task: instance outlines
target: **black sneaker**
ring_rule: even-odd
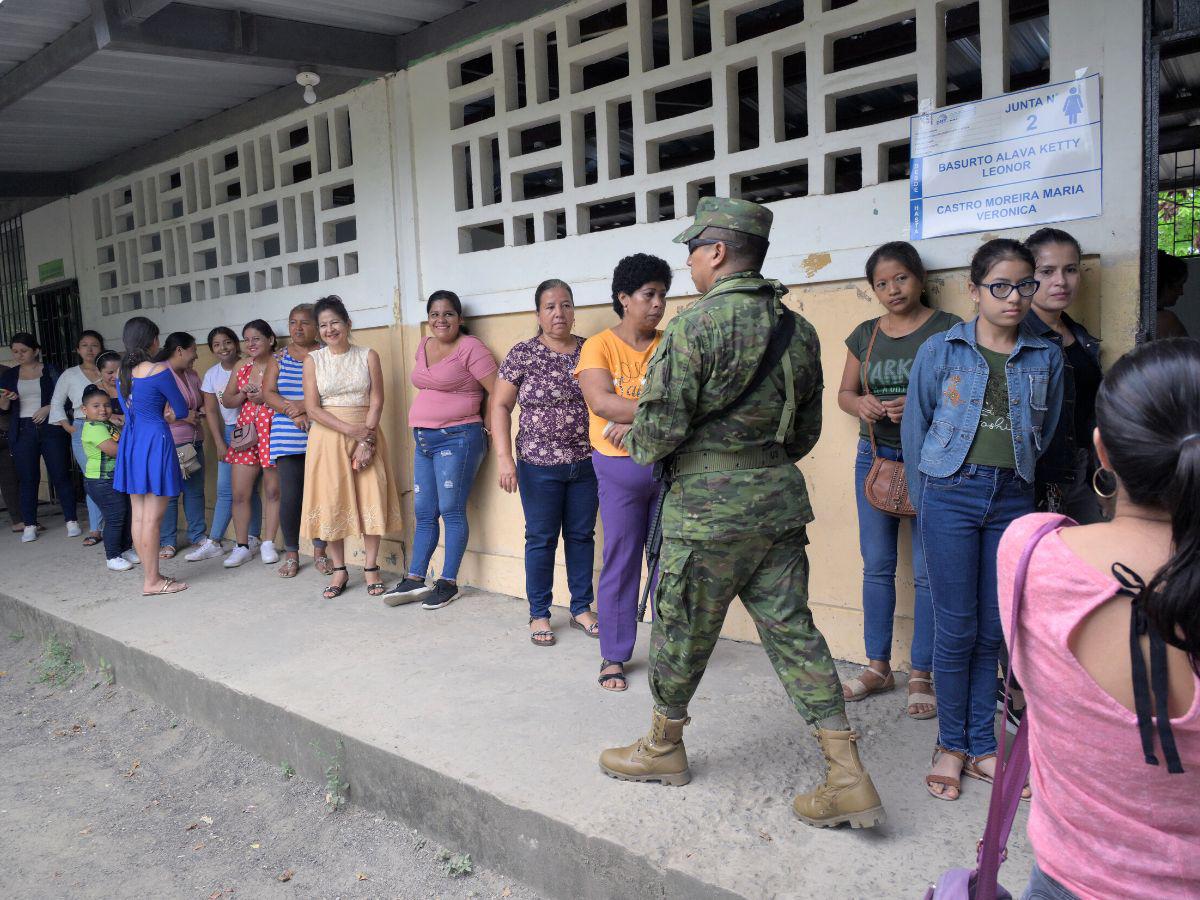
[[[433,587],[432,592],[421,604],[423,609],[434,610],[445,607],[459,596],[459,590],[457,585],[444,579],[438,579]]]
[[[384,603],[390,607],[394,607],[413,602],[433,590],[422,580],[410,577],[406,577],[393,588],[382,595]]]

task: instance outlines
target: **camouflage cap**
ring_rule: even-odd
[[[708,227],[717,227],[759,236],[764,239],[768,239],[774,214],[764,206],[746,200],[722,197],[706,197],[699,200],[693,224],[674,239],[674,243],[684,243],[697,237]]]

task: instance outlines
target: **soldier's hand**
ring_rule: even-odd
[[[498,482],[501,489],[508,493],[514,493],[517,489],[517,472],[514,460],[510,457],[506,457],[498,460],[498,465],[499,475]]]
[[[899,424],[901,422],[905,406],[906,396],[900,396],[883,402],[887,417],[891,422]]]
[[[867,394],[859,397],[857,403],[857,411],[860,418],[873,423],[878,421],[884,417],[887,413],[885,406],[873,395]]]

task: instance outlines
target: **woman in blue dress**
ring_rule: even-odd
[[[167,364],[151,361],[159,348],[159,329],[150,319],[138,315],[125,322],[123,337],[126,351],[121,361],[119,397],[127,422],[119,441],[113,489],[130,495],[132,510],[132,533],[135,549],[142,562],[144,575],[143,596],[177,593],[187,589],[188,584],[160,574],[158,552],[160,526],[169,501],[182,490],[182,476],[172,436],[164,414],[168,403],[178,421],[194,421],[195,413],[189,409]]]

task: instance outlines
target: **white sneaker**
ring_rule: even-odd
[[[259,537],[251,535],[248,540],[248,547],[252,555],[258,552],[263,542]]]
[[[106,564],[108,569],[112,571],[126,571],[133,568],[134,564],[124,557],[115,557],[117,558],[108,559]]]
[[[38,536],[37,526],[33,525],[28,525],[23,529],[21,540],[23,542],[31,542],[37,540]]]
[[[141,563],[140,557],[134,549],[130,549],[121,554],[121,557],[130,563],[136,565]]]
[[[201,561],[222,556],[225,552],[220,544],[210,539],[206,539],[202,544],[184,556],[186,561]]]
[[[70,521],[66,523],[67,537],[78,537],[82,534],[82,530],[77,521]]]
[[[224,567],[228,568],[232,568],[240,566],[253,558],[253,552],[247,547],[236,546],[226,557],[223,562]]]
[[[270,565],[279,561],[279,554],[275,548],[273,541],[263,541],[259,549],[259,554],[261,559],[264,564]]]

